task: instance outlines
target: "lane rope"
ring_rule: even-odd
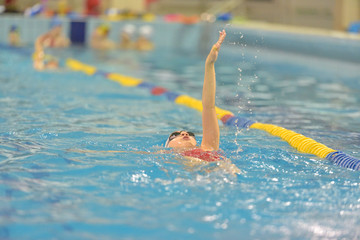
[[[216,107],[217,118],[222,121],[224,125],[242,128],[249,128],[262,130],[267,132],[272,135],[279,137],[300,152],[314,155],[320,158],[326,159],[339,166],[356,170],[360,170],[360,160],[340,151],[332,149],[314,140],[296,132],[274,125],[261,123],[234,115],[232,112]],[[152,95],[164,95],[168,100],[180,105],[183,105],[201,112],[202,110],[202,102],[199,100],[186,95],[176,93],[150,83],[145,82],[140,79],[122,75],[115,73],[109,73],[99,70],[93,66],[85,64],[77,60],[70,58],[66,60],[66,65],[71,69],[75,71],[80,71],[90,75],[100,74],[108,79],[119,83],[120,85],[128,87],[138,87],[148,89]]]

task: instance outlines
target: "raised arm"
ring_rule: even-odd
[[[43,45],[43,42],[44,36],[41,36],[37,38],[34,45],[33,62],[33,66],[35,69],[40,71],[45,69],[44,59],[45,57]]]
[[[219,38],[217,42],[213,46],[206,60],[205,65],[204,82],[203,86],[202,99],[203,110],[202,113],[203,135],[201,146],[202,150],[210,150],[210,151],[219,149],[219,144],[220,134],[217,116],[216,115],[215,105],[216,83],[215,69],[214,64],[217,59],[218,53],[221,45],[225,38],[226,34],[225,30],[222,30],[219,34]]]

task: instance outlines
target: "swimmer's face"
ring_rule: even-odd
[[[193,133],[184,131],[178,131],[172,133],[169,138],[168,147],[173,148],[182,148],[195,147],[196,145],[196,141],[195,136]]]
[[[51,30],[51,31],[53,35],[57,36],[61,34],[62,32],[62,26],[60,25],[55,27]]]
[[[124,41],[130,41],[131,39],[131,35],[126,32],[122,32],[121,35],[121,39]]]

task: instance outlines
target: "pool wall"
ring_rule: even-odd
[[[335,32],[329,32],[320,34],[313,31],[309,32],[293,30],[296,28],[280,29],[269,25],[253,26],[246,24],[228,24],[219,22],[214,24],[201,22],[201,23],[188,25],[177,23],[169,23],[164,21],[159,17],[151,22],[147,22],[140,20],[132,20],[112,22],[105,21],[99,18],[91,18],[72,20],[68,18],[60,19],[63,23],[63,30],[66,35],[75,42],[87,45],[93,30],[101,23],[105,22],[111,26],[110,38],[115,41],[119,41],[119,36],[121,31],[126,24],[130,24],[134,25],[138,28],[144,25],[151,25],[153,29],[152,39],[156,46],[161,46],[161,49],[173,48],[181,45],[182,48],[192,50],[202,48],[207,49],[217,36],[213,32],[222,28],[228,29],[227,41],[235,43],[240,42],[249,46],[254,46],[260,48],[267,48],[316,56],[360,63],[360,35],[353,35],[345,33]],[[20,29],[20,33],[23,45],[32,45],[37,37],[47,31],[50,25],[51,19],[42,17],[28,18],[17,15],[0,15],[0,43],[7,43],[7,37],[9,29],[13,25],[17,25]],[[80,39],[83,34],[83,40]]]

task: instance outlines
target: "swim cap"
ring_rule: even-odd
[[[50,29],[60,26],[62,26],[62,22],[58,17],[54,17],[50,22]]]
[[[103,23],[101,24],[96,28],[98,32],[99,31],[101,34],[105,35],[109,33],[108,32],[110,31],[110,26],[107,24]]]
[[[153,30],[151,26],[147,25],[143,26],[142,26],[139,31],[140,35],[147,37],[150,37],[152,33]]]
[[[128,24],[124,26],[123,31],[124,32],[130,35],[132,35],[135,31],[136,30],[135,26],[131,24]]]
[[[11,25],[10,30],[10,32],[18,32],[18,27],[15,25]]]

